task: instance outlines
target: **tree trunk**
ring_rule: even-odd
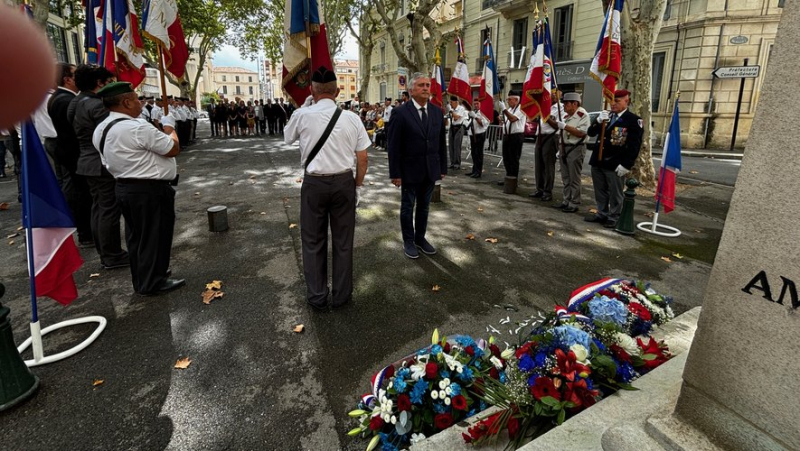
[[[370,40],[370,45],[360,47],[362,51],[361,60],[362,66],[364,69],[361,75],[361,81],[360,88],[357,94],[360,102],[363,102],[367,95],[370,81],[371,71],[371,60],[374,44],[372,40]]]

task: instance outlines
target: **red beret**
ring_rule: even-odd
[[[624,89],[619,89],[621,90],[616,90],[613,97],[618,98],[627,96],[631,95],[629,91]]]

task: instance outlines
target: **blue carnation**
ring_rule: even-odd
[[[437,345],[433,345],[431,349],[431,353],[434,355],[437,355],[441,353],[442,352],[442,348],[440,345],[436,344]]]
[[[635,337],[641,335],[649,335],[652,328],[652,322],[648,321],[644,321],[637,317],[636,316],[631,325],[631,336]]]
[[[546,364],[547,359],[548,355],[547,353],[540,351],[535,355],[534,360],[535,366],[538,368],[543,368]]]
[[[567,349],[576,344],[580,344],[587,349],[590,349],[590,336],[582,330],[572,326],[566,325],[554,327],[553,332],[554,337],[562,348]]]
[[[461,387],[458,383],[454,382],[452,382],[450,386],[451,390],[451,396],[456,396],[460,394],[461,392]]]
[[[504,371],[501,371],[499,375],[499,381],[504,384],[506,383],[507,379],[506,375]]]
[[[527,383],[529,387],[533,387],[535,384],[535,380],[540,377],[540,375],[534,373],[529,377]]]
[[[413,404],[422,404],[424,400],[424,397],[428,387],[427,383],[422,381],[418,381],[414,386],[410,394],[410,398]]]
[[[607,323],[613,323],[621,326],[626,323],[628,315],[628,310],[625,305],[620,301],[611,299],[605,296],[592,299],[588,304],[590,314],[596,322]]]
[[[393,383],[393,386],[397,393],[402,393],[406,390],[407,386],[407,384],[403,379],[398,377],[397,379],[396,377]]]
[[[473,377],[473,373],[471,369],[467,367],[463,367],[463,370],[461,374],[459,374],[459,378],[463,381],[468,382],[472,381]]]
[[[595,338],[592,339],[593,342],[597,347],[600,353],[606,353],[607,351],[606,347],[605,346],[599,339]]]
[[[533,359],[527,354],[526,354],[519,360],[518,367],[522,372],[529,372],[533,371],[536,365]]]
[[[404,367],[400,369],[396,372],[397,377],[405,379],[409,377],[410,375],[410,369]]]
[[[619,380],[625,383],[629,382],[637,375],[632,365],[626,362],[621,362],[617,361],[617,371],[616,375]]]

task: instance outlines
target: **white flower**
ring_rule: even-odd
[[[440,389],[443,389],[447,387],[447,385],[444,380],[440,380],[442,381],[439,381],[438,385]]]
[[[634,356],[639,354],[639,348],[637,342],[633,338],[628,335],[623,333],[617,332],[614,337],[614,341],[621,347],[630,355]]]
[[[443,354],[445,358],[446,363],[451,371],[455,370],[460,374],[463,370],[463,364],[448,354]]]
[[[395,415],[392,415],[390,419],[390,421],[393,425],[397,423],[397,419]]]
[[[431,393],[431,395],[432,399],[437,400],[439,397],[439,392],[435,390],[434,389]]]
[[[502,369],[502,364],[501,360],[494,356],[493,355],[490,359],[490,361],[498,370]]]
[[[447,395],[445,391],[444,390],[440,390],[438,393],[439,398],[441,399],[445,399]]]
[[[421,363],[419,362],[410,366],[411,376],[412,380],[418,381],[422,379],[426,374],[425,369],[425,363]]]
[[[443,381],[446,386],[449,386],[451,384],[451,380],[448,378],[444,378]]]
[[[451,403],[451,398],[448,397],[444,399],[445,406],[446,404],[448,407]]]
[[[588,350],[582,345],[576,343],[569,348],[576,355],[576,359],[579,363],[586,364],[589,354]]]
[[[508,360],[514,356],[516,351],[512,348],[508,348],[503,351],[502,350],[501,356],[504,360]]]
[[[450,388],[449,386],[445,388],[445,391],[446,395],[450,396],[452,392],[451,386]]]
[[[418,443],[422,441],[426,438],[424,434],[420,433],[413,433],[410,440],[412,445]]]

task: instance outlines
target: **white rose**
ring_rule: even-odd
[[[636,341],[628,335],[623,333],[617,332],[614,337],[614,341],[621,347],[629,354],[633,356],[639,354],[639,348]]]
[[[515,354],[515,350],[511,348],[507,348],[506,350],[502,351],[501,356],[502,359],[507,360],[514,356]]]
[[[584,346],[580,344],[575,344],[570,347],[570,349],[575,355],[578,362],[586,365],[589,354],[588,350]]]

